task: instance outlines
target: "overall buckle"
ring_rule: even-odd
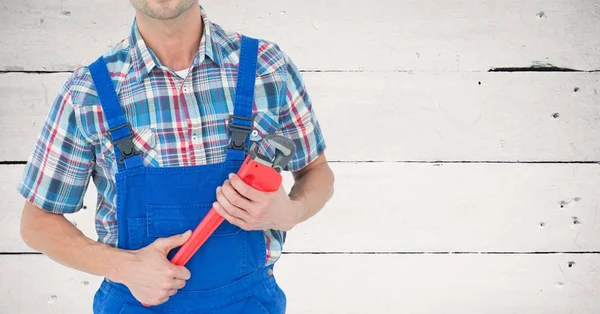
[[[123,164],[125,159],[133,156],[141,154],[141,153],[135,146],[133,141],[134,135],[132,127],[128,122],[124,124],[108,130],[108,137],[111,142],[115,146],[119,149],[120,156],[119,157],[118,164]],[[113,140],[112,136],[112,132],[121,129],[125,127],[129,128],[128,129],[130,134],[127,136],[118,140]]]
[[[227,147],[233,149],[246,151],[246,140],[248,136],[252,131],[252,126],[246,126],[238,124],[233,124],[233,118],[248,121],[252,124],[253,120],[254,119],[240,116],[229,115],[227,121],[227,129],[231,134],[231,139]]]

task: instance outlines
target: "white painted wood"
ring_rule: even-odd
[[[600,30],[600,6],[596,0],[511,1],[463,1],[377,0],[365,5],[359,1],[349,2],[336,0],[274,1],[263,0],[248,2],[207,0],[201,1],[211,19],[225,28],[278,42],[302,69],[333,70],[415,70],[438,71],[486,71],[491,67],[526,67],[538,62],[585,70],[600,69],[600,39],[597,35]],[[64,71],[92,61],[107,47],[113,45],[128,35],[134,13],[128,1],[90,1],[62,0],[46,1],[0,1],[0,47],[0,70],[39,70]]]
[[[334,197],[319,214],[288,233],[285,250],[291,252],[395,252],[399,251],[490,252],[543,252],[566,251],[573,252],[600,251],[600,221],[597,216],[600,205],[600,165],[592,164],[461,164],[351,163],[333,163],[332,168],[336,175],[336,191]],[[0,252],[18,252],[29,251],[18,237],[19,217],[23,202],[22,197],[15,192],[10,182],[17,182],[22,166],[0,166],[0,199],[6,200],[5,211],[0,217]],[[87,195],[85,203],[89,208],[69,217],[89,236],[95,239],[93,213],[95,206],[95,190],[92,186]],[[289,189],[293,180],[286,174],[284,185]]]
[[[288,299],[288,314],[336,313],[487,313],[594,314],[600,312],[600,302],[597,296],[600,283],[600,256],[595,254],[509,255],[284,255],[276,267],[275,274]],[[3,266],[0,270],[0,303],[4,313],[91,313],[91,300],[101,278],[69,269],[43,256],[0,256],[0,262]]]
[[[20,219],[25,200],[16,190],[23,174],[24,167],[20,165],[16,166],[0,165],[0,238],[0,253],[7,252],[33,252],[22,240],[20,236]],[[73,223],[87,236],[93,239],[97,239],[94,223],[97,190],[91,182],[84,198],[84,205],[86,208],[79,211],[78,213],[65,215],[69,221]]]
[[[598,211],[600,207],[600,165],[553,164],[445,164],[438,166],[431,164],[380,163],[379,164],[334,164],[333,169],[336,174],[336,190],[334,199],[315,217],[288,234],[287,251],[354,251],[358,252],[379,251],[447,251],[451,252],[488,251],[585,251],[600,250]]]
[[[211,19],[226,28],[277,42],[307,74],[303,74],[328,143],[327,155],[336,174],[336,195],[320,214],[289,232],[284,254],[275,271],[288,297],[289,313],[591,313],[600,313],[598,290],[600,286],[600,224],[597,217],[600,206],[600,164],[581,164],[576,161],[600,161],[600,73],[487,73],[491,67],[522,67],[544,64],[587,70],[600,70],[600,3],[594,0],[470,1],[377,0],[368,4],[330,0],[228,2],[210,0],[202,1]],[[0,1],[0,71],[70,71],[95,59],[100,53],[128,35],[134,12],[127,1]],[[98,277],[71,270],[41,255],[0,255],[0,313],[90,313],[92,295],[100,281]],[[69,74],[0,73],[0,161],[26,161],[55,94]],[[24,166],[0,164],[0,253],[32,252],[19,238],[20,215],[24,200],[15,191]],[[95,238],[94,221],[96,191],[92,183],[85,197],[86,210],[67,217],[90,238]],[[573,163],[495,164],[487,161],[557,161]],[[440,161],[480,161],[476,163],[398,163],[393,161]],[[284,183],[289,190],[291,179],[287,173]],[[414,254],[387,254],[406,251]]]
[[[600,122],[600,73],[327,73],[304,73],[304,77],[328,145],[327,156],[332,161],[400,161],[405,160],[430,161],[600,161]],[[0,146],[0,160],[26,160],[56,93],[69,74],[12,74],[0,74]]]
[[[0,74],[0,105],[0,135],[0,151],[0,161],[25,161],[31,152],[53,102],[62,86],[70,74],[52,74],[48,75],[26,74]]]

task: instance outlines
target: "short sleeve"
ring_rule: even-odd
[[[307,91],[301,74],[291,58],[284,53],[284,57],[286,62],[286,81],[281,96],[280,119],[282,135],[293,140],[296,145],[296,152],[287,168],[290,171],[297,171],[308,165],[325,151],[326,145],[311,99]]]
[[[83,135],[77,121],[76,115],[69,90],[71,79],[62,86],[47,115],[43,126],[30,154],[17,189],[20,194],[36,206],[53,213],[61,214],[77,212],[83,205],[83,198],[90,180],[94,159],[94,154],[91,144]]]

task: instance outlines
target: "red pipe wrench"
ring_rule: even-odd
[[[277,135],[269,134],[264,137],[261,141],[265,141],[276,149],[275,158],[271,160],[267,157],[256,152],[255,142],[251,147],[247,156],[237,174],[245,183],[260,191],[267,192],[273,192],[278,190],[282,182],[282,178],[280,173],[292,158],[295,153],[295,145],[293,141],[285,137]],[[190,237],[174,256],[171,261],[174,265],[184,266],[224,220],[212,207],[196,228]]]

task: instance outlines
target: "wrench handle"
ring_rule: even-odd
[[[184,266],[201,246],[205,243],[208,238],[218,227],[225,219],[217,213],[212,207],[210,210],[195,229],[190,237],[173,257],[170,262],[179,266]]]

